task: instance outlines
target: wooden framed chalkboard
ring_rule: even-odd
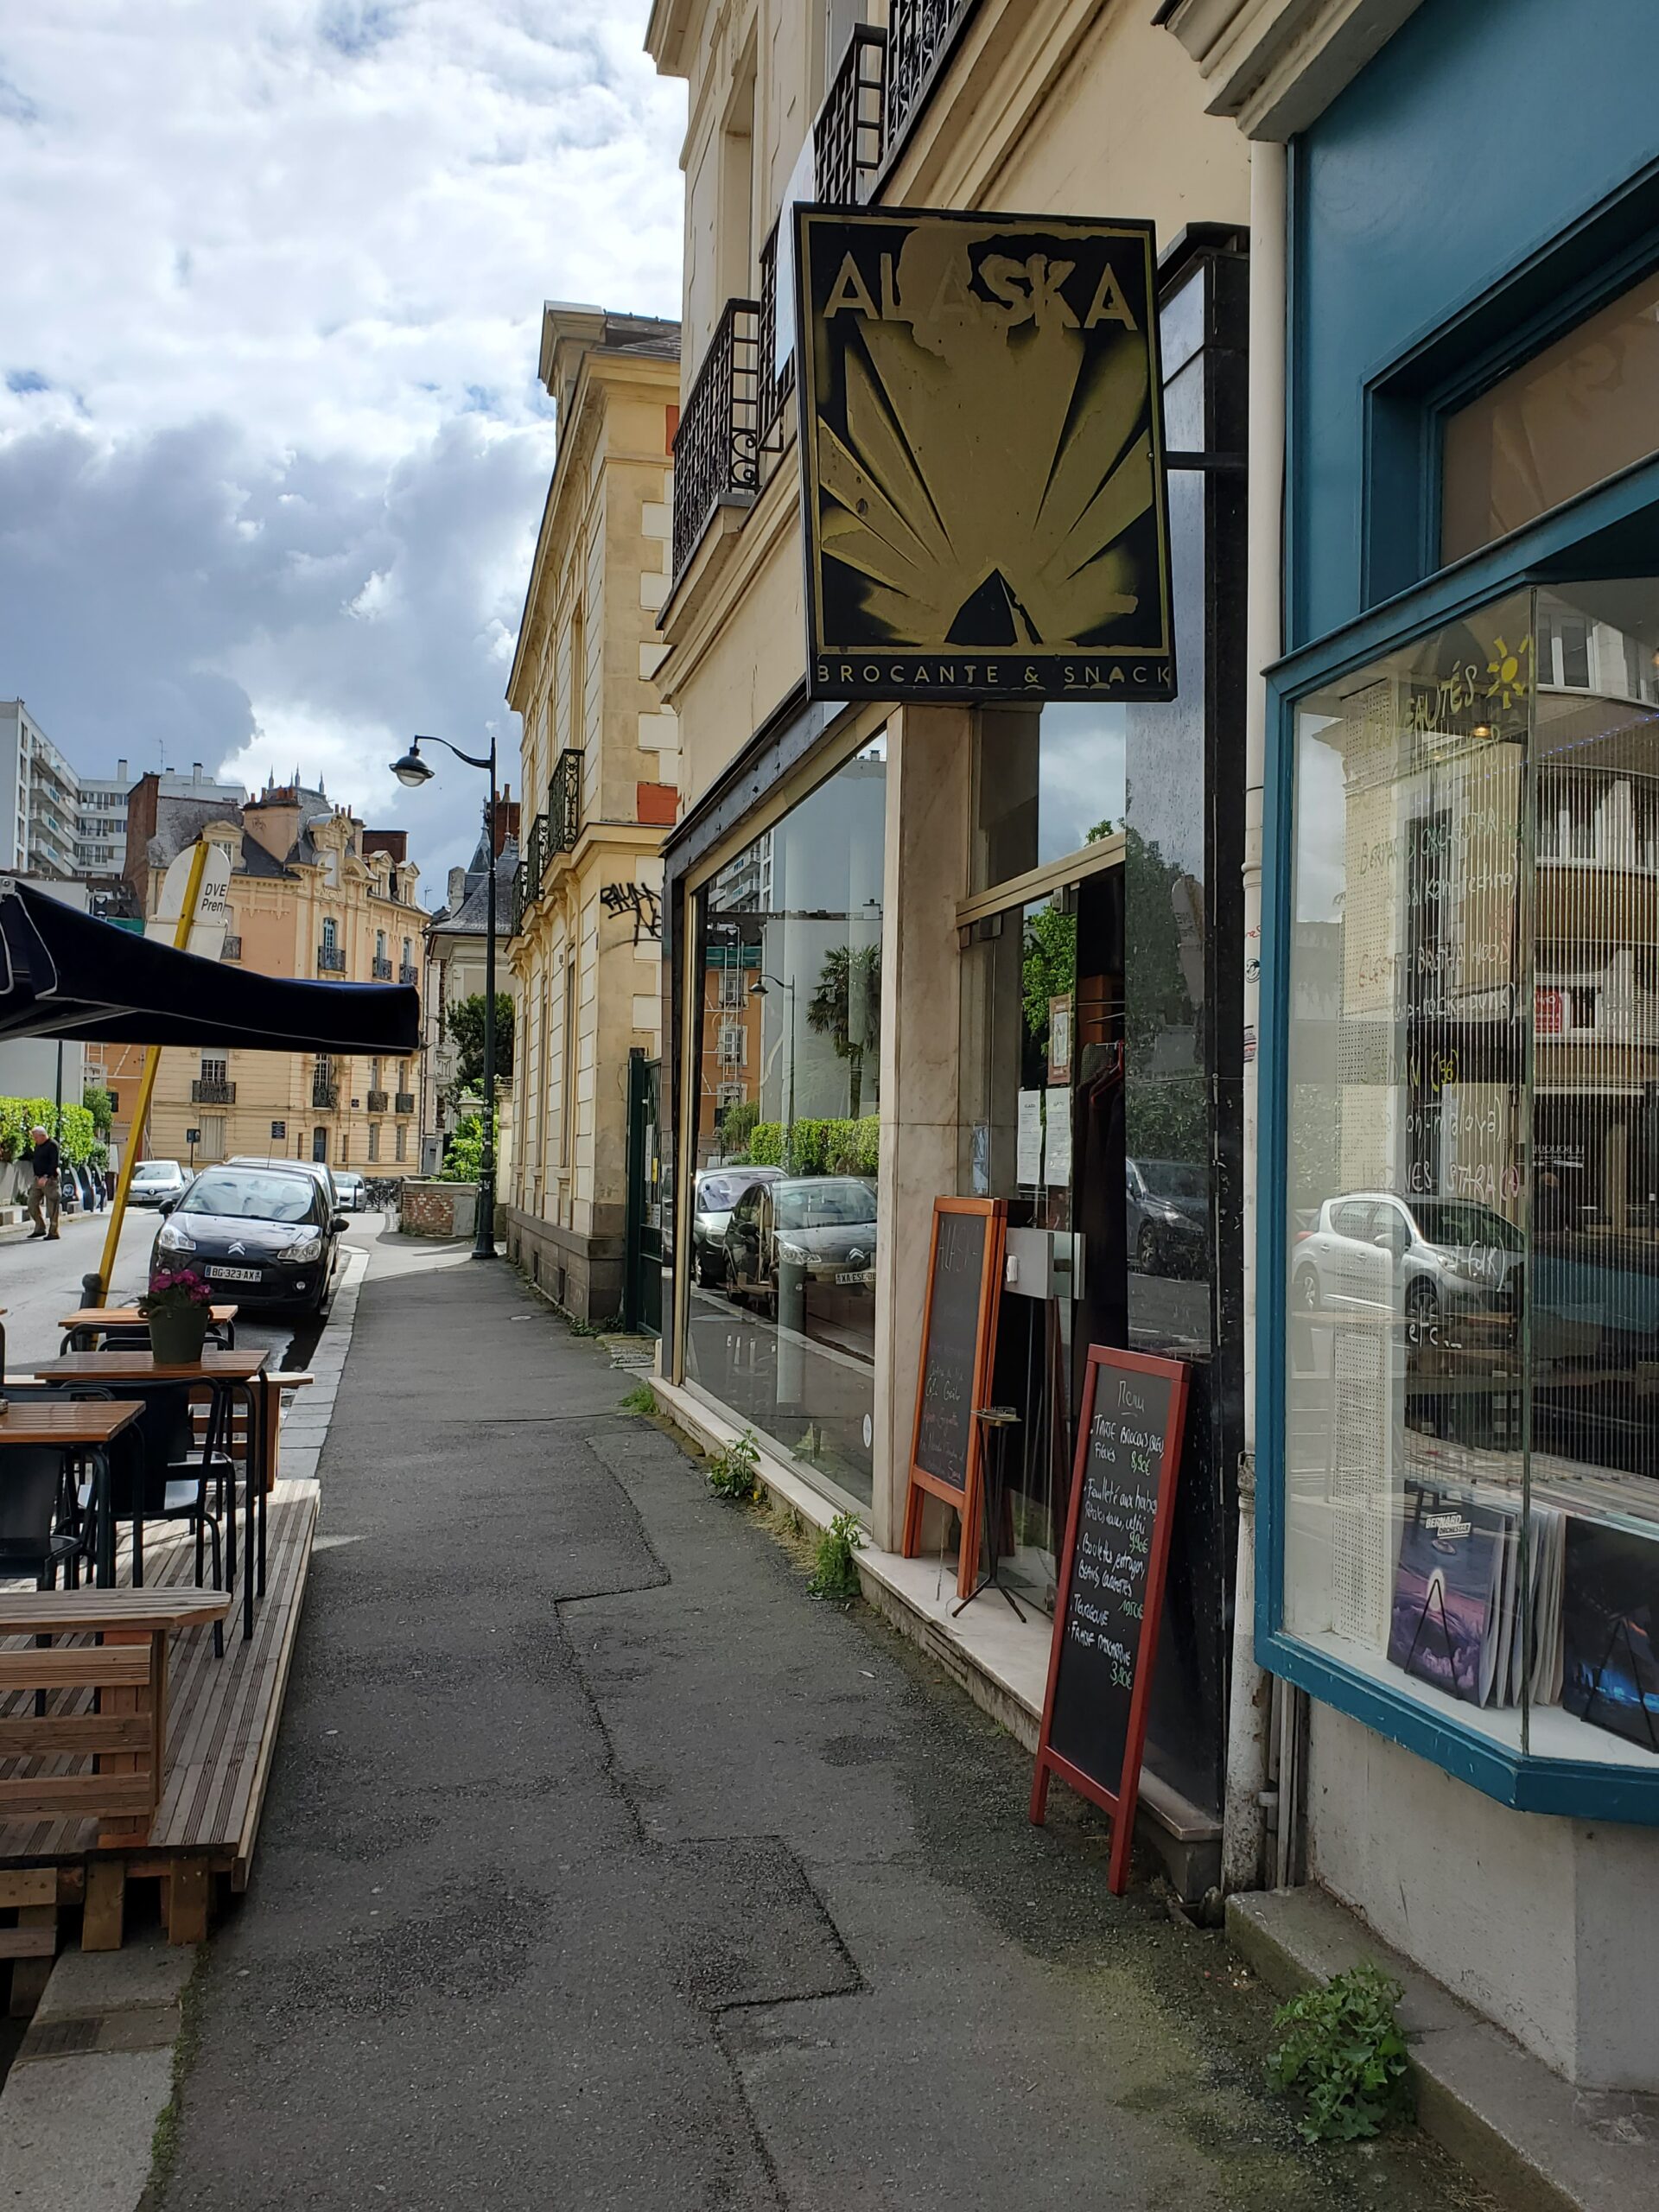
[[[1188,1370],[1181,1363],[1101,1345],[1090,1346],[1070,1506],[1058,1580],[1049,1672],[1030,1808],[1033,1822],[1044,1821],[1049,1779],[1056,1775],[1114,1817],[1109,1885],[1116,1895],[1126,1889],[1154,1660],[1156,1653],[1187,1394]]]
[[[1001,1200],[941,1198],[935,1200],[902,1548],[905,1557],[915,1556],[919,1546],[924,1502],[930,1494],[957,1509],[961,1516],[957,1588],[964,1597],[973,1589],[977,1569],[980,1529],[982,1425],[973,1417],[989,1390],[1005,1254],[1007,1205]]]

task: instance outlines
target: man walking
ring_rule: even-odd
[[[60,1206],[60,1147],[43,1126],[36,1124],[31,1132],[32,1148],[29,1155],[29,1166],[33,1179],[28,1200],[28,1211],[35,1224],[29,1241],[58,1239]]]

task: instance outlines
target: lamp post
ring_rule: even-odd
[[[444,739],[424,735],[415,735],[407,753],[391,765],[391,772],[404,786],[415,790],[429,781],[435,771],[419,754],[423,744],[440,744],[464,764],[487,773],[490,785],[485,817],[487,897],[486,910],[483,1126],[479,1199],[473,1259],[493,1259],[497,1256],[493,1236],[496,1162],[495,1139],[496,1030],[496,950],[497,946],[495,832],[498,813],[496,737],[492,728],[487,758],[469,755]]]
[[[750,998],[763,998],[769,995],[768,984],[787,992],[790,1004],[788,1037],[787,1085],[785,1105],[785,1165],[787,1171],[793,1172],[793,1127],[795,1116],[796,1058],[795,1018],[796,988],[793,982],[763,971],[750,986]]]

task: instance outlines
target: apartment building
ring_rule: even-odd
[[[156,793],[133,808],[128,857],[134,889],[146,914],[155,912],[168,862],[201,836],[231,853],[229,921],[221,958],[270,976],[420,986],[420,940],[426,917],[417,902],[418,869],[408,861],[406,832],[372,829],[296,778],[233,808],[194,796]],[[145,1151],[191,1164],[245,1154],[278,1154],[395,1176],[417,1173],[419,1110],[417,1061],[242,1051],[194,1055],[171,1049],[162,1055]],[[137,825],[153,812],[156,826],[138,851]]]
[[[425,925],[420,1172],[435,1175],[442,1165],[445,1146],[465,1114],[481,1112],[481,1096],[460,1093],[460,1053],[448,1025],[453,1008],[486,992],[490,899],[493,897],[498,941],[497,995],[512,995],[506,950],[512,933],[520,864],[518,835],[520,810],[509,788],[499,798],[492,854],[482,835],[467,868],[449,870],[445,902]],[[508,1191],[513,1131],[512,1071],[509,1053],[499,1048],[497,1076],[497,1192]]]
[[[554,302],[543,310],[539,375],[557,409],[559,442],[506,698],[521,717],[526,818],[510,956],[518,1022],[512,1173],[503,1179],[509,1253],[560,1302],[583,1318],[609,1318],[627,1309],[643,1326],[655,1325],[658,1287],[654,1084],[661,1043],[660,844],[678,809],[679,726],[652,683],[664,650],[656,621],[670,586],[672,474],[680,378],[677,323]],[[636,1261],[649,1249],[632,1284],[626,1279],[632,1178]]]

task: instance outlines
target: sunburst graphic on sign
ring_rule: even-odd
[[[861,578],[861,610],[872,627],[922,646],[1054,648],[1098,637],[1147,605],[1154,634],[1141,645],[1162,644],[1157,585],[1124,538],[1154,505],[1155,487],[1147,348],[1122,298],[1096,299],[1093,329],[1060,291],[1072,265],[1058,259],[1007,264],[1012,305],[994,303],[974,291],[969,248],[1000,232],[915,232],[899,257],[893,297],[879,315],[849,311],[840,350],[844,427],[820,426],[817,469],[823,555]]]

